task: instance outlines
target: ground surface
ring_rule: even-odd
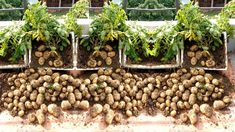
[[[24,120],[18,117],[12,117],[6,110],[0,114],[0,132],[27,131],[31,132],[46,131],[84,131],[82,132],[91,131],[135,131],[182,131],[186,132],[197,131],[209,132],[214,131],[214,132],[219,131],[221,132],[226,131],[230,132],[235,131],[235,93],[231,93],[233,100],[229,107],[224,110],[219,112],[215,112],[215,113],[211,119],[207,118],[203,115],[199,116],[199,121],[196,126],[190,125],[183,125],[176,122],[178,121],[170,117],[164,117],[160,112],[155,116],[149,116],[143,113],[137,117],[132,117],[128,119],[123,119],[121,124],[115,125],[106,126],[103,120],[103,116],[99,116],[93,119],[90,118],[90,116],[86,115],[90,113],[86,112],[81,112],[75,111],[63,112],[63,115],[58,119],[48,115],[46,124],[44,126],[36,125],[32,125],[26,120]],[[235,76],[234,72],[235,66],[235,53],[229,53],[229,68],[224,74],[229,77],[233,85],[235,84]]]

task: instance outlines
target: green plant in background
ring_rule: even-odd
[[[174,25],[170,24],[166,24],[168,25],[161,26],[154,30],[149,30],[149,29],[134,25],[135,26],[130,26],[126,33],[125,32],[125,36],[121,41],[121,46],[125,48],[125,53],[129,58],[135,62],[141,62],[143,58],[140,57],[158,57],[159,55],[163,55],[163,57],[159,60],[155,60],[158,61],[167,61],[171,60],[178,54],[180,49],[183,47],[183,43],[182,38],[179,33],[175,30]]]
[[[12,12],[6,11],[1,11],[0,14],[0,19],[1,21],[12,20],[20,20],[23,14],[21,11],[16,11]],[[20,0],[0,0],[0,9],[14,8],[19,7],[17,8],[22,7],[22,1]]]
[[[68,31],[74,31],[75,34],[79,37],[81,37],[82,32],[82,28],[81,26],[77,24],[77,19],[80,18],[86,18],[88,14],[88,12],[89,2],[86,0],[79,0],[79,1],[75,3],[66,15],[65,22],[65,27],[66,27]]]
[[[0,31],[0,56],[3,57],[10,56],[9,61],[14,62],[15,62],[19,59],[23,57],[26,52],[27,49],[31,47],[31,39],[27,32],[24,32],[21,27],[22,26],[10,26],[5,28],[1,30]]]
[[[105,3],[101,14],[100,14],[96,17],[94,19],[90,25],[90,29],[89,33],[90,37],[89,39],[82,39],[81,44],[87,48],[88,50],[92,48],[96,50],[99,50],[104,44],[105,43],[109,41],[119,40],[123,35],[127,28],[126,23],[127,17],[125,11],[120,7],[118,5],[111,2],[108,4],[109,3]],[[91,42],[89,44],[88,40]]]
[[[58,22],[52,15],[47,12],[47,7],[43,4],[42,6],[40,1],[36,4],[28,6],[30,7],[25,12],[23,19],[25,22],[24,27],[23,27],[25,31],[29,33],[32,39],[33,40],[45,42],[48,47],[49,48],[54,51],[57,49],[58,49],[61,51],[63,51],[66,46],[70,43],[68,39],[69,34],[68,33],[65,27]]]
[[[233,35],[233,30],[235,30],[235,28],[230,25],[229,22],[229,18],[235,18],[235,0],[230,1],[228,4],[225,5],[225,6],[217,16],[217,24],[221,31],[223,31],[227,32],[228,36],[228,37],[232,37]]]
[[[174,19],[175,13],[174,13],[175,11],[170,10],[156,11],[152,12],[148,11],[139,11],[133,10],[128,13],[128,17],[132,20],[147,20],[151,21],[156,20],[170,20]],[[140,4],[135,8],[146,9],[162,9],[168,7],[173,7],[174,5],[174,3],[172,3],[172,0],[161,1],[155,0],[144,0],[144,3],[143,0],[138,2]],[[131,7],[135,7],[131,5],[131,4],[136,5],[137,1],[135,4],[134,3],[133,1],[130,1],[129,4]]]
[[[178,11],[176,16],[177,22],[176,29],[182,34],[184,38],[184,40],[195,41],[199,46],[205,50],[209,50],[210,49],[214,50],[218,47],[223,44],[220,38],[222,34],[222,32],[217,25],[211,23],[208,17],[201,13],[201,12],[197,4],[190,3],[190,4],[183,5],[179,11]]]

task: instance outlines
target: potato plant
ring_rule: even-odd
[[[79,1],[75,3],[66,15],[65,23],[65,27],[66,27],[68,31],[74,31],[75,34],[79,37],[81,37],[82,28],[81,26],[77,24],[77,19],[80,18],[87,18],[89,3],[87,0],[79,0]]]
[[[63,63],[62,57],[59,54],[59,52],[63,52],[68,46],[71,43],[68,39],[69,35],[65,27],[58,22],[55,18],[55,17],[48,13],[46,6],[43,3],[41,6],[41,2],[35,3],[37,4],[32,5],[25,11],[23,19],[25,23],[23,27],[24,31],[28,32],[28,33],[33,41],[34,42],[36,41],[37,43],[33,43],[32,46],[36,45],[36,47],[43,46],[49,50],[43,50],[49,52],[49,54],[55,54],[51,56],[55,56],[55,61],[59,61]],[[38,64],[40,65],[44,65],[44,62],[48,59],[42,56],[38,58]],[[39,49],[38,52],[42,52]],[[42,53],[43,54],[46,52]]]
[[[21,60],[25,54],[27,50],[27,49],[31,47],[31,39],[28,33],[23,30],[21,26],[15,26],[11,25],[13,26],[6,27],[0,30],[0,54],[1,58],[8,57],[9,61],[9,62],[13,63],[17,62],[20,58]]]
[[[155,57],[157,58],[160,54],[164,54],[161,60],[155,60],[158,61],[168,61],[173,59],[179,52],[183,45],[182,40],[182,38],[179,33],[175,30],[174,25],[168,24],[157,28],[153,30],[149,30],[149,29],[138,26],[130,26],[128,31],[125,33],[125,37],[122,39],[121,44],[122,47],[125,48],[125,53],[129,58],[135,62],[141,62],[143,58],[141,57]]]

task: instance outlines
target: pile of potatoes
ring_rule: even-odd
[[[199,63],[200,66],[205,67],[214,67],[216,65],[216,61],[215,63],[213,56],[208,52],[210,51],[207,51],[203,50],[205,51],[200,50],[198,46],[197,45],[193,45],[190,47],[190,51],[187,51],[187,55],[190,59],[191,65],[195,66],[196,65]]]
[[[46,63],[51,67],[59,67],[63,66],[62,56],[57,53],[56,51],[52,51],[48,49],[47,49],[45,45],[41,45],[37,48],[37,52],[36,50],[34,54],[38,59],[38,63],[40,66],[44,66]],[[51,58],[53,58],[52,60],[48,60]]]
[[[56,117],[60,116],[61,110],[89,110],[90,116],[94,118],[100,114],[104,114],[106,124],[118,123],[122,121],[123,117],[138,116],[143,109],[147,109],[150,114],[157,109],[161,110],[165,116],[177,117],[184,123],[190,123],[195,124],[197,121],[197,115],[200,112],[210,118],[213,113],[213,109],[218,110],[222,109],[230,103],[230,97],[225,95],[224,86],[221,81],[215,78],[210,74],[202,70],[190,69],[192,70],[180,69],[175,72],[168,74],[166,73],[157,75],[149,74],[145,76],[128,72],[123,69],[105,69],[107,70],[99,69],[97,73],[93,73],[87,78],[75,78],[70,75],[64,74],[47,69],[40,69],[36,70],[32,69],[26,69],[24,72],[14,75],[8,79],[9,91],[2,94],[1,99],[4,107],[11,112],[12,116],[18,116],[23,117],[27,114],[28,120],[32,123],[37,123],[41,124],[45,123],[46,117],[44,116],[48,113]],[[183,113],[181,112],[189,109],[189,113]],[[209,102],[213,102],[213,106],[209,106]]]
[[[116,53],[110,45],[105,45],[104,48],[104,50],[99,51],[95,51],[89,58],[88,63],[87,61],[87,66],[91,67],[93,68],[98,66],[99,67],[104,65],[105,64],[109,66],[112,64],[112,58],[116,56]]]

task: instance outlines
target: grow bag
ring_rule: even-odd
[[[185,48],[181,50],[181,67],[194,68],[199,69],[203,68],[201,69],[208,70],[227,70],[228,65],[227,48],[227,36],[226,32],[223,32],[222,35],[221,40],[222,38],[223,44],[223,45],[218,48],[211,54],[216,57],[214,57],[215,64],[216,62],[215,66],[212,67],[200,66],[202,64],[198,65],[198,64],[194,66],[192,65],[191,64],[190,59],[188,58],[191,58],[187,56],[187,52],[184,50],[188,50],[190,48],[185,47]],[[186,45],[185,43],[184,45]],[[200,63],[199,61],[198,63]]]
[[[44,68],[48,69],[46,68],[51,68],[53,70],[74,70],[76,65],[75,64],[75,53],[76,55],[75,46],[75,40],[74,33],[72,32],[70,32],[70,45],[68,45],[72,47],[68,47],[66,48],[71,48],[71,51],[67,51],[70,55],[69,54],[70,58],[66,55],[67,54],[63,52],[62,54],[61,52],[63,59],[64,62],[67,61],[68,66],[62,65],[64,66],[59,67],[51,66],[38,66],[37,64],[37,66],[34,64],[39,62],[35,61],[35,54],[34,56],[33,51],[31,48],[29,51],[29,67],[37,67]]]

